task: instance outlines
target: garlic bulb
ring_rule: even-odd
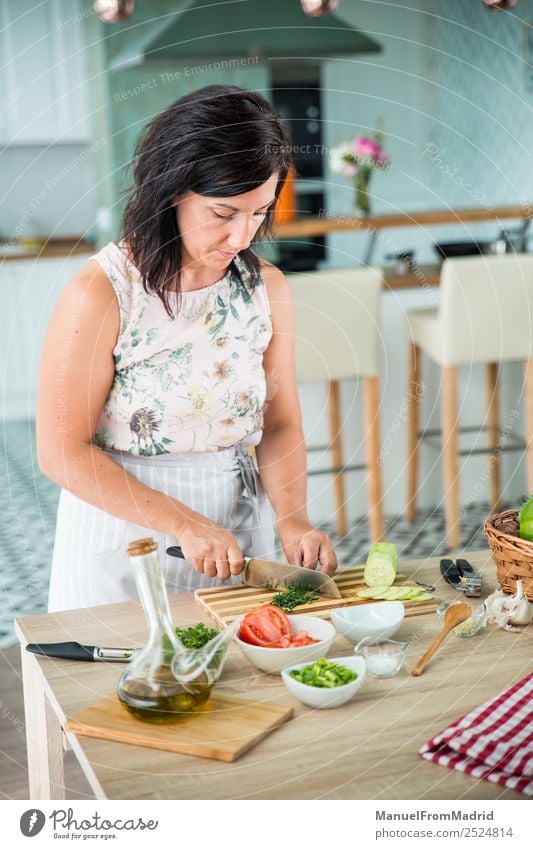
[[[489,613],[488,621],[499,627],[509,630],[516,630],[511,626],[522,625],[527,625],[533,620],[533,605],[530,604],[524,593],[522,581],[518,580],[516,593],[511,596],[507,596],[501,589],[499,585],[495,591],[486,601],[486,603]]]
[[[517,580],[516,584],[517,588],[515,595],[509,600],[514,602],[514,609],[508,623],[512,625],[528,625],[532,621],[533,613],[533,607],[529,602],[523,590],[523,585],[521,580]]]
[[[492,613],[493,607],[496,602],[502,599],[506,599],[507,597],[501,588],[500,584],[497,584],[496,588],[492,594],[486,599],[485,603],[490,617]]]

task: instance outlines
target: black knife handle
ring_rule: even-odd
[[[173,556],[182,559],[186,559],[182,550],[181,547],[177,546],[171,546],[166,549],[167,556],[168,555]]]
[[[89,661],[94,661],[94,654],[95,646],[83,646],[77,642],[64,642],[60,643],[36,644],[27,644],[26,651],[48,657],[53,657],[70,660]]]

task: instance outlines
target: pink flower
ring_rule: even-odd
[[[345,162],[343,165],[342,170],[342,174],[347,177],[352,177],[356,175],[358,171],[358,167],[354,164]]]
[[[363,136],[359,136],[354,139],[353,146],[353,151],[354,155],[362,157],[368,157],[376,160],[382,151],[378,142]]]

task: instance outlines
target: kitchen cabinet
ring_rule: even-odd
[[[86,73],[84,60],[83,23],[89,11],[83,8],[81,0],[52,0],[37,4],[30,0],[3,0],[0,4],[0,54],[3,60],[0,76],[0,145],[33,145],[83,143],[89,139],[85,85]]]

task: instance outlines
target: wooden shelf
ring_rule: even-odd
[[[442,210],[373,216],[364,219],[331,213],[321,217],[301,218],[281,224],[274,228],[274,238],[286,238],[308,236],[319,236],[334,232],[368,230],[379,230],[387,228],[408,227],[421,227],[445,224],[457,224],[465,222],[476,222],[497,220],[533,218],[533,206],[525,204],[521,206],[500,207],[492,209],[471,209]]]

